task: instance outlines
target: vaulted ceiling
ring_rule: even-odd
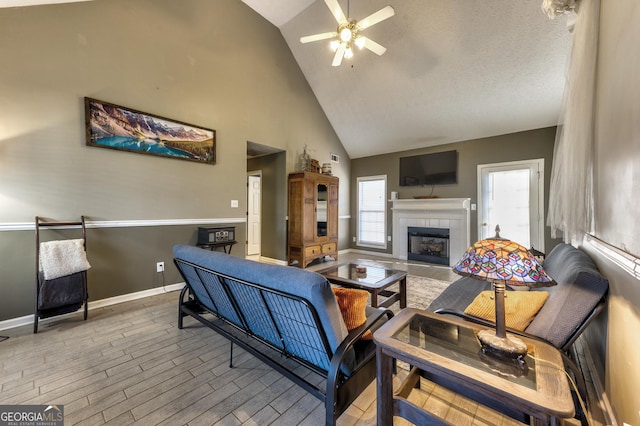
[[[338,0],[351,19],[359,20],[390,4],[395,10],[395,16],[365,30],[364,34],[388,49],[382,57],[365,50],[356,50],[352,59],[345,59],[340,67],[331,67],[333,57],[328,40],[305,44],[299,42],[301,36],[337,30],[336,21],[323,0],[242,0],[278,27],[350,157],[355,158],[485,137],[556,125],[564,86],[565,65],[571,40],[565,16],[550,20],[541,10],[541,0]]]
[[[356,158],[528,130],[556,125],[564,86],[565,65],[571,40],[565,16],[551,20],[542,12],[540,0],[338,0],[348,18],[359,20],[390,4],[395,10],[395,16],[365,30],[364,34],[388,49],[382,57],[367,50],[356,50],[352,59],[345,59],[340,67],[331,67],[333,56],[328,40],[305,44],[299,42],[301,36],[337,30],[337,23],[323,0],[242,0],[279,29],[337,134],[351,158]],[[84,0],[2,0],[2,6],[11,6],[78,1]]]

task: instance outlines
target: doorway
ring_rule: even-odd
[[[495,229],[498,224],[501,230],[501,236],[516,242],[528,248],[532,247],[544,252],[544,159],[536,159],[520,161],[478,165],[478,239],[490,238],[495,235]]]
[[[262,176],[261,171],[253,171],[247,173],[247,234],[247,257],[252,256],[260,256],[261,252],[261,224],[262,220],[261,205],[261,198]]]

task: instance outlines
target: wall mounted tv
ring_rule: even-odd
[[[400,158],[400,173],[399,186],[421,186],[457,184],[457,173],[458,155],[457,151],[446,151],[440,152]]]

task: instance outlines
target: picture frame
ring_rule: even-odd
[[[144,112],[88,97],[85,97],[85,111],[86,145],[90,146],[183,160],[198,162],[213,165],[216,161],[216,134],[215,130]]]

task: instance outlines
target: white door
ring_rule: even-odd
[[[544,184],[544,159],[530,160],[482,165],[478,165],[478,225],[479,239],[489,238],[495,235],[496,224],[500,226],[501,236],[518,243],[528,248],[532,247],[544,252]]]
[[[250,172],[248,175],[248,195],[247,230],[247,254],[248,256],[260,254],[261,244],[261,176],[260,172]]]

